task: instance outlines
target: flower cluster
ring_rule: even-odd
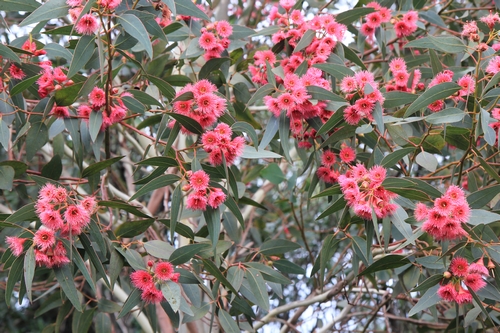
[[[211,131],[207,131],[202,135],[201,140],[203,145],[203,149],[209,154],[210,163],[214,165],[222,165],[224,157],[227,165],[229,166],[233,164],[236,158],[242,154],[245,140],[242,136],[238,136],[232,139],[232,130],[226,123],[221,123]]]
[[[73,22],[76,22],[75,29],[77,33],[86,35],[90,35],[95,34],[98,30],[100,25],[98,19],[91,13],[84,14],[80,17],[81,13],[84,8],[83,0],[66,0],[67,5],[71,7],[69,10],[69,14]],[[98,3],[104,8],[115,9],[121,2],[121,0],[100,0]]]
[[[477,24],[475,21],[471,21],[464,24],[463,31],[462,29],[461,35],[462,37],[466,37],[473,41],[477,42],[480,40],[480,36],[478,34],[478,29]]]
[[[384,101],[384,97],[378,88],[378,83],[375,81],[373,73],[366,71],[361,71],[352,76],[346,76],[342,79],[340,88],[342,92],[346,93],[346,99],[352,103],[344,110],[344,118],[349,125],[357,125],[361,119],[366,118],[370,121],[374,121],[372,115],[377,102],[382,105]]]
[[[452,259],[448,271],[444,273],[445,281],[446,284],[441,285],[438,290],[438,295],[444,300],[452,302],[457,302],[458,304],[471,303],[472,301],[472,296],[469,290],[476,292],[487,285],[483,277],[488,275],[488,271],[483,262],[483,257],[476,262],[469,265],[467,259],[457,256]],[[466,289],[462,286],[462,282],[465,285]]]
[[[96,209],[97,203],[94,197],[88,196],[81,200],[70,198],[69,194],[65,188],[48,183],[40,189],[38,200],[35,205],[36,211],[43,225],[36,231],[32,240],[34,247],[35,258],[36,264],[45,266],[48,268],[57,267],[69,263],[70,261],[63,243],[57,239],[57,233],[62,237],[67,237],[80,234],[90,221],[90,216]],[[9,237],[5,240],[15,256],[20,256],[24,251],[24,243],[29,238]]]
[[[382,218],[392,214],[398,207],[390,201],[398,196],[396,194],[387,190],[382,186],[382,182],[385,180],[386,174],[385,168],[381,166],[374,166],[368,170],[361,164],[357,164],[356,166],[352,166],[345,174],[338,177],[338,182],[340,186],[348,205],[352,208],[355,214],[364,219],[368,220],[372,218],[372,212],[373,210],[378,218]]]
[[[490,127],[494,129],[496,134],[496,138],[497,142],[498,142],[500,127],[500,108],[494,108],[491,113],[492,116],[496,121],[489,124]]]
[[[461,88],[458,93],[459,96],[453,97],[458,100],[463,100],[463,98],[474,93],[475,89],[475,81],[472,76],[467,74],[460,78],[456,83],[461,86]],[[447,82],[452,82],[454,74],[451,70],[444,70],[436,75],[431,81],[427,87],[430,88],[436,85]],[[429,105],[428,108],[433,112],[437,112],[443,109],[445,105],[444,100],[437,100]]]
[[[175,273],[173,265],[169,262],[160,262],[155,265],[153,261],[147,261],[148,270],[138,270],[130,274],[131,281],[134,286],[142,291],[141,296],[142,300],[148,303],[158,303],[163,301],[164,297],[161,290],[157,289],[157,286],[168,281],[178,282],[181,273]]]
[[[216,94],[217,89],[216,86],[207,80],[203,79],[193,85],[189,84],[184,87],[177,93],[176,98],[187,93],[192,93],[193,97],[186,100],[181,100],[174,102],[173,107],[174,112],[190,117],[199,123],[202,127],[204,129],[214,124],[217,120],[226,110],[226,100]],[[183,132],[189,133],[189,131],[183,127]]]
[[[490,12],[490,14],[486,16],[481,17],[480,20],[480,21],[484,23],[491,29],[493,29],[495,25],[495,24],[500,22],[500,18],[499,14],[495,12],[495,13]]]
[[[413,71],[413,77],[410,83],[409,81],[410,77],[410,73],[407,69],[406,63],[404,59],[400,58],[394,58],[389,64],[389,69],[392,74],[394,79],[386,85],[386,90],[387,92],[396,90],[406,92],[411,92],[415,90],[419,86],[419,82],[421,78],[421,72],[418,68]]]
[[[376,2],[371,2],[365,6],[376,10],[365,17],[366,22],[362,24],[360,31],[362,34],[368,37],[372,37],[375,33],[375,29],[381,26],[382,23],[390,22],[392,13],[390,9],[382,6]]]
[[[63,67],[52,67],[51,62],[45,62],[40,64],[42,68],[42,75],[37,79],[38,89],[38,93],[41,98],[47,97],[51,93],[64,87],[71,86],[73,83],[73,81],[68,79]]]
[[[422,230],[428,233],[437,240],[453,240],[467,235],[466,231],[462,228],[462,224],[468,221],[470,214],[470,208],[466,200],[463,190],[457,186],[453,185],[448,188],[445,194],[435,200],[432,208],[427,207],[424,203],[418,203],[415,210],[415,217],[417,221],[425,221],[422,226]]]
[[[409,36],[414,33],[417,29],[418,13],[412,10],[413,11],[409,11],[402,16],[401,19],[395,19],[394,25],[394,29],[398,38]]]
[[[188,191],[192,189],[192,192],[188,195],[186,203],[187,208],[194,210],[206,210],[207,205],[215,209],[221,205],[226,200],[226,194],[219,188],[209,186],[210,178],[206,172],[202,170],[198,170],[189,174],[189,184],[183,187],[183,190]]]
[[[500,56],[494,56],[489,62],[487,67],[486,68],[486,72],[489,74],[494,75],[500,72]]]
[[[102,123],[101,130],[102,130],[124,119],[127,113],[127,109],[121,98],[132,95],[127,92],[122,93],[118,95],[118,89],[111,89],[110,100],[111,98],[111,104],[108,112],[102,112]],[[104,90],[98,87],[94,87],[88,97],[90,105],[83,104],[78,107],[78,115],[85,120],[88,121],[89,118],[92,111],[99,111],[104,110],[106,103],[106,95]]]
[[[201,29],[201,35],[199,39],[199,44],[201,48],[205,50],[204,56],[205,60],[216,58],[220,58],[223,51],[228,48],[230,44],[230,40],[228,38],[232,33],[233,29],[231,25],[226,21],[218,21],[209,24]]]
[[[326,183],[332,184],[337,182],[340,172],[334,169],[334,165],[336,164],[336,156],[334,152],[329,150],[325,150],[322,155],[321,160],[321,165],[317,171],[318,178]],[[356,157],[355,151],[350,147],[343,144],[338,156],[343,163],[350,163],[354,161]]]

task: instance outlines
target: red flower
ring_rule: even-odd
[[[469,266],[467,259],[460,257],[457,256],[452,259],[449,269],[454,276],[463,277],[464,277],[468,274],[468,270]]]
[[[130,276],[132,284],[137,288],[143,290],[154,288],[155,288],[152,275],[148,272],[143,270],[139,270],[134,272],[130,274]]]
[[[156,277],[162,280],[167,281],[165,280],[170,280],[174,272],[174,268],[172,264],[168,262],[161,262],[156,265],[155,271]]]

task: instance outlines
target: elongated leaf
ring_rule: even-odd
[[[68,78],[73,77],[79,70],[83,68],[90,59],[91,58],[95,48],[95,36],[84,35],[79,40],[73,54],[72,61],[70,62],[70,66],[67,74]]]
[[[136,305],[140,303],[141,299],[141,292],[138,288],[134,288],[123,305],[122,309],[119,314],[117,319],[119,319],[123,317],[131,311]]]
[[[170,213],[170,231],[171,239],[174,239],[174,235],[176,227],[176,225],[178,222],[181,212],[182,207],[181,206],[182,193],[181,192],[181,187],[180,185],[175,188],[175,189],[172,195],[172,199]]]
[[[348,25],[368,14],[374,12],[374,8],[364,7],[358,7],[360,8],[356,8],[339,13],[336,17],[336,21],[343,24]]]
[[[36,9],[18,25],[23,27],[33,23],[37,23],[43,21],[47,21],[51,19],[62,17],[67,15],[68,13],[69,6],[67,5],[65,0],[50,0],[44,4]]]
[[[330,91],[318,86],[306,86],[307,90],[310,95],[311,95],[313,99],[322,100],[326,100],[338,102],[345,103],[347,104],[346,100]]]
[[[178,311],[181,304],[181,290],[180,286],[176,283],[171,281],[167,281],[161,285],[161,290],[163,295],[166,299],[170,305],[173,311],[176,312]]]
[[[437,159],[434,155],[429,153],[425,151],[421,151],[416,157],[415,162],[426,169],[432,172],[436,170],[438,164],[438,160]]]
[[[35,83],[37,79],[42,75],[40,74],[26,79],[24,79],[14,86],[10,91],[10,95],[13,96],[23,92]]]
[[[294,50],[294,52],[298,52],[307,47],[308,47],[314,38],[316,34],[316,31],[314,30],[309,29],[303,34],[300,40],[297,44]]]
[[[253,126],[246,122],[240,121],[239,121],[230,126],[233,131],[241,131],[247,133],[251,139],[253,143],[257,150],[258,142],[258,138],[255,130]]]
[[[168,186],[177,182],[180,178],[176,175],[170,174],[166,174],[168,175],[163,175],[152,180],[139,189],[129,200],[130,201],[131,201],[145,194],[162,187]]]
[[[175,3],[175,7],[177,11],[177,14],[180,15],[190,16],[202,19],[208,21],[210,21],[209,17],[202,11],[190,0],[174,0]]]
[[[30,203],[22,207],[15,212],[6,219],[5,218],[5,222],[18,223],[18,222],[29,221],[31,222],[37,218],[35,211],[34,203]]]
[[[118,237],[127,238],[131,238],[141,234],[147,230],[155,221],[154,219],[144,219],[146,220],[132,221],[128,221],[121,224],[115,231],[115,235]]]
[[[113,208],[122,209],[130,213],[139,217],[149,218],[151,217],[142,212],[135,206],[133,206],[125,202],[115,200],[113,201],[100,201],[98,202],[98,206],[110,207]]]
[[[403,47],[408,48],[426,48],[438,50],[447,53],[460,53],[465,51],[467,47],[459,38],[452,36],[439,36],[435,37],[429,34],[427,37],[416,39],[408,43]]]
[[[183,264],[187,262],[200,252],[209,248],[210,248],[210,245],[205,243],[199,243],[197,244],[192,244],[183,246],[175,250],[171,255],[169,261],[174,265],[179,265]]]
[[[4,0],[0,2],[0,10],[5,11],[17,11],[15,12],[22,11],[31,12],[35,10],[40,7],[40,3],[39,3],[35,0]]]
[[[149,254],[157,258],[169,260],[170,256],[174,251],[174,249],[171,245],[166,242],[158,240],[155,240],[144,243],[144,247]]]
[[[481,108],[480,115],[481,123],[481,127],[483,131],[485,140],[489,145],[494,146],[496,141],[496,133],[494,129],[489,126],[490,118],[490,113],[485,110]]]
[[[470,207],[474,209],[478,209],[488,204],[494,197],[500,193],[500,185],[495,185],[493,186],[489,186],[470,194],[470,195],[466,197]]]
[[[435,101],[440,100],[446,98],[450,96],[462,88],[457,84],[452,82],[445,82],[432,87],[428,89],[421,95],[410,105],[406,111],[404,116],[405,118],[413,114],[419,110],[426,107]]]
[[[97,255],[93,246],[88,236],[84,233],[83,233],[79,235],[79,237],[80,241],[85,249],[86,253],[89,257],[92,264],[101,276],[107,286],[110,288],[110,284],[107,277],[107,274],[101,261]]]
[[[410,260],[404,256],[396,255],[388,255],[376,261],[361,272],[359,275],[364,275],[369,274],[380,271],[385,270],[391,269],[403,266],[410,263]]]
[[[457,108],[447,108],[439,112],[435,113],[434,113],[426,117],[425,118],[425,119],[428,123],[435,124],[452,123],[460,121],[464,118],[465,114],[465,112],[464,111]]]
[[[396,91],[392,91],[384,94],[385,99],[383,104],[384,108],[392,108],[407,104],[413,103],[418,97],[418,95],[405,92]]]
[[[73,305],[77,311],[82,312],[82,306],[79,299],[78,294],[71,271],[71,265],[66,265],[54,268],[54,273],[64,293]]]
[[[319,220],[336,212],[342,209],[346,206],[347,203],[343,197],[341,197],[334,202],[323,212],[315,219],[318,220]]]
[[[291,262],[287,260],[281,259],[273,262],[273,266],[280,271],[287,274],[304,274],[306,273],[305,269],[298,265],[292,262]]]
[[[443,278],[443,274],[436,274],[431,276],[424,281],[418,284],[418,286],[417,286],[411,290],[412,292],[423,291],[428,289],[438,284]]]
[[[257,270],[252,268],[248,268],[245,273],[245,277],[252,292],[257,302],[257,305],[261,307],[265,311],[269,311],[269,298],[267,292],[267,288],[264,280],[261,273]]]
[[[143,24],[139,18],[131,14],[121,14],[117,19],[119,23],[123,26],[124,30],[137,40],[143,46],[147,53],[150,59],[153,59],[153,51],[151,42],[147,31]]]
[[[352,239],[352,243],[354,251],[365,265],[365,266],[369,266],[372,263],[373,259],[371,251],[367,251],[366,240],[358,236],[353,236]]]
[[[238,294],[235,288],[231,285],[227,279],[212,261],[204,259],[201,261],[203,261],[205,269],[206,270],[211,274],[225,286],[235,294],[237,295]]]
[[[334,77],[339,80],[341,80],[346,76],[352,76],[355,74],[352,70],[345,66],[337,64],[325,63],[327,64],[314,64],[313,67],[318,68]]]
[[[429,308],[434,305],[441,300],[441,299],[437,293],[439,286],[440,285],[435,285],[427,290],[414,307],[409,311],[408,316],[410,317],[420,312]]]
[[[247,105],[254,105],[252,104],[259,100],[260,100],[265,96],[269,95],[273,92],[275,91],[275,87],[271,84],[269,83],[261,87],[256,91],[248,102]]]
[[[32,286],[35,270],[35,258],[34,247],[30,247],[27,251],[24,260],[24,275],[26,287],[26,292],[29,300],[32,302]]]
[[[6,165],[2,165],[1,167],[0,165],[0,189],[10,191],[12,188],[14,178],[15,174],[15,170],[10,166]]]
[[[273,239],[265,242],[261,245],[259,252],[264,255],[277,255],[296,250],[301,247],[300,245],[295,242],[290,241],[285,239]]]
[[[170,112],[166,114],[173,118],[177,121],[184,127],[191,132],[197,134],[202,134],[203,130],[200,124],[195,120],[191,118],[184,115],[179,114],[171,112]]]
[[[82,173],[82,177],[85,178],[92,175],[97,174],[101,171],[109,167],[123,158],[125,156],[118,156],[104,161],[98,162],[89,166],[85,169],[84,169]]]
[[[282,158],[282,156],[273,152],[266,150],[263,149],[261,145],[259,145],[259,151],[258,151],[253,147],[249,146],[245,146],[243,150],[243,154],[241,156],[242,158],[251,159],[256,159],[277,158]]]
[[[8,278],[6,283],[5,294],[5,301],[8,307],[11,305],[11,299],[13,291],[17,282],[21,280],[23,274],[24,258],[21,256],[15,259],[11,266],[8,274]]]
[[[199,79],[205,79],[214,71],[220,69],[221,66],[226,62],[230,61],[231,59],[227,57],[223,57],[221,58],[217,58],[211,59],[204,64],[199,73],[198,76]]]
[[[386,168],[389,168],[393,166],[405,156],[415,151],[415,148],[411,147],[407,148],[403,148],[398,150],[396,150],[383,158],[380,164],[382,166]]]
[[[171,85],[167,82],[159,78],[154,76],[148,75],[148,80],[150,80],[161,92],[168,100],[173,100],[175,97],[175,91]]]

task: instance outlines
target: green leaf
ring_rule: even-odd
[[[21,27],[27,26],[27,25],[61,17],[66,16],[68,13],[69,6],[67,5],[65,0],[50,0],[41,6],[36,9],[18,25]],[[21,10],[20,8],[16,10]]]
[[[341,110],[337,110],[320,128],[317,133],[317,135],[321,135],[327,132],[329,132],[333,130],[344,120],[343,116],[343,112]]]
[[[452,95],[461,89],[459,85],[453,82],[445,82],[432,87],[428,89],[421,95],[410,105],[406,111],[404,116],[405,118],[413,114],[423,108],[425,108],[430,104],[434,102],[448,97]]]
[[[347,204],[344,198],[345,197],[341,197],[334,202],[328,207],[326,208],[324,212],[319,215],[316,219],[316,221],[321,219],[334,213],[344,208],[346,205]]]
[[[112,331],[112,325],[110,317],[105,313],[99,312],[95,317],[95,321],[94,325],[96,333],[108,333]]]
[[[212,72],[220,69],[221,66],[226,62],[230,61],[231,59],[227,57],[222,57],[220,58],[216,58],[208,60],[202,67],[198,75],[199,80],[203,79],[207,79]]]
[[[161,285],[161,290],[163,295],[166,299],[170,305],[173,311],[176,312],[178,311],[181,303],[181,290],[180,286],[176,283],[171,281],[167,281]]]
[[[287,285],[292,283],[290,280],[274,269],[261,263],[255,262],[246,262],[245,266],[253,268],[261,272],[263,276],[264,280],[268,281],[269,282]]]
[[[318,68],[334,77],[339,80],[341,80],[346,76],[352,76],[355,74],[352,70],[345,66],[337,64],[326,63],[324,64],[314,64],[313,67]]]
[[[259,88],[253,95],[248,102],[247,105],[254,105],[252,104],[259,100],[260,100],[265,96],[269,95],[274,92],[276,88],[271,84],[269,83]]]
[[[462,110],[457,108],[447,108],[439,112],[435,113],[433,113],[425,118],[426,121],[431,124],[435,124],[452,123],[461,121],[464,117],[466,113]]]
[[[36,263],[35,262],[35,257],[34,248],[32,245],[27,251],[25,256],[24,259],[24,275],[26,287],[26,292],[29,300],[32,302],[32,286],[35,270]]]
[[[4,0],[0,1],[0,10],[3,11],[17,11],[15,12],[21,11],[32,12],[36,10],[36,9],[40,7],[40,3],[39,3],[35,0]]]
[[[68,298],[73,305],[77,311],[82,312],[82,306],[79,299],[77,290],[74,282],[73,275],[71,271],[71,265],[66,265],[54,268],[53,270],[57,280],[67,298]]]
[[[98,202],[98,206],[110,207],[113,208],[122,209],[130,213],[139,217],[147,218],[151,218],[148,215],[142,212],[135,206],[133,206],[125,202],[116,200],[112,200],[114,201],[100,201]]]
[[[240,25],[236,25],[232,24],[233,31],[231,35],[228,38],[231,40],[242,39],[250,36],[255,34],[255,30],[251,29],[246,26]]]
[[[136,305],[140,303],[141,299],[141,292],[138,288],[134,288],[123,305],[123,306],[119,314],[117,319],[119,319],[123,317],[131,311]]]
[[[211,240],[213,252],[216,253],[216,248],[218,241],[220,233],[221,227],[220,213],[219,208],[215,209],[208,207],[203,213],[206,222],[210,240]]]
[[[202,134],[203,130],[200,124],[195,120],[187,116],[176,113],[171,112],[167,112],[168,115],[173,118],[189,131],[196,134]]]
[[[247,279],[250,289],[254,296],[257,302],[257,305],[265,311],[269,311],[269,299],[266,285],[261,273],[257,269],[250,268],[245,271],[245,278]]]
[[[248,146],[245,145],[244,148],[243,153],[241,156],[242,158],[251,159],[255,159],[276,158],[281,158],[282,156],[273,152],[266,150],[262,149],[262,148],[259,144],[259,151],[257,151],[254,147]]]
[[[127,90],[127,92],[133,95],[133,97],[139,101],[140,102],[147,105],[156,105],[160,107],[163,107],[161,103],[158,100],[147,93],[140,90],[132,89]]]
[[[27,221],[31,222],[37,218],[37,216],[35,212],[35,203],[31,203],[22,207],[15,212],[6,219],[5,222],[8,222],[15,223]]]
[[[423,291],[428,289],[438,284],[443,278],[443,274],[436,274],[431,276],[424,281],[420,283],[416,287],[411,290],[412,292]]]
[[[293,251],[301,247],[298,243],[294,242],[284,239],[272,239],[263,243],[260,248],[260,253],[267,256],[272,255],[279,255],[288,252]]]
[[[253,143],[257,150],[258,142],[258,138],[255,130],[253,126],[246,122],[240,121],[238,121],[231,125],[231,127],[232,131],[237,132],[241,131],[242,132],[246,132],[251,139]]]
[[[47,52],[47,57],[50,59],[62,58],[69,62],[71,61],[73,55],[72,54],[69,50],[65,48],[61,45],[56,43],[49,43],[45,45],[43,49]]]
[[[121,24],[125,31],[133,37],[138,40],[139,43],[143,46],[147,53],[150,59],[153,59],[153,50],[149,35],[146,29],[140,19],[134,15],[130,14],[120,14],[117,19],[118,23]]]
[[[133,221],[129,221],[125,222],[118,226],[119,227],[115,230],[115,234],[117,237],[128,238],[132,238],[145,232],[155,221],[154,219],[144,219],[146,220]]]
[[[272,183],[277,185],[286,180],[287,179],[280,168],[276,163],[271,163],[260,172],[260,174],[263,178],[268,180]]]
[[[489,145],[494,146],[497,139],[495,130],[489,126],[490,120],[490,116],[489,112],[488,112],[482,108],[481,108],[480,112],[481,126],[482,129],[484,134],[484,139]]]
[[[181,204],[182,200],[182,196],[181,187],[179,184],[174,190],[172,197],[170,212],[170,231],[171,239],[174,239],[174,234],[176,229],[176,225],[181,215],[182,206]]]
[[[158,240],[152,240],[154,241],[149,241],[145,243],[144,242],[144,247],[149,254],[155,257],[162,259],[169,260],[170,256],[174,251],[174,249],[171,245],[166,242]]]
[[[107,277],[107,274],[101,261],[97,255],[97,254],[93,246],[89,237],[84,233],[83,233],[78,236],[80,241],[84,248],[86,253],[90,259],[91,262],[97,271],[101,276],[107,286],[110,288],[110,284]]]
[[[298,265],[294,263],[287,260],[281,259],[273,262],[273,266],[280,271],[284,273],[291,274],[306,274],[306,273],[305,269]]]
[[[211,247],[210,244],[202,243],[192,244],[183,246],[175,250],[170,256],[169,261],[174,265],[180,265],[185,263],[192,259],[198,253]]]
[[[469,204],[470,208],[475,209],[481,208],[486,205],[496,196],[500,193],[500,185],[494,185],[486,187],[467,196],[467,201]]]
[[[386,270],[400,267],[412,262],[404,256],[396,255],[388,255],[376,261],[361,272],[359,275],[360,276],[384,270]]]
[[[10,96],[13,96],[23,92],[24,91],[35,84],[35,83],[41,75],[41,74],[25,79],[22,80],[17,84],[10,90]]]
[[[149,81],[151,81],[160,91],[168,100],[173,100],[175,97],[175,89],[167,82],[159,78],[154,76],[148,75],[147,77]]]
[[[383,94],[385,99],[383,105],[384,108],[394,108],[403,105],[413,103],[418,97],[418,95],[410,93],[397,91],[392,91]]]
[[[87,282],[95,293],[96,289],[95,282],[91,276],[83,259],[75,246],[70,245],[69,241],[63,239],[63,243],[68,253],[72,252],[72,260],[81,272],[82,274],[85,278]]]
[[[176,6],[177,14],[180,15],[190,16],[208,21],[210,21],[209,17],[202,11],[190,0],[174,0]]]
[[[166,174],[168,175],[163,175],[152,180],[140,188],[128,201],[131,201],[143,195],[159,188],[165,187],[170,185],[173,184],[179,180],[180,180],[179,176],[171,174]]]
[[[6,150],[9,148],[10,134],[9,128],[7,124],[4,120],[0,119],[0,145],[3,146],[4,150]]]
[[[476,157],[477,157],[481,165],[486,172],[499,183],[500,183],[500,176],[497,171],[480,156],[480,152]]]
[[[437,159],[434,155],[429,153],[425,151],[421,151],[416,157],[415,162],[426,169],[432,172],[436,170],[438,164],[438,160]]]
[[[63,88],[56,91],[54,95],[54,100],[56,105],[59,106],[69,106],[73,104],[78,98],[81,90],[84,84],[83,82],[79,82],[81,83],[74,84]]]
[[[220,308],[218,315],[220,324],[225,332],[240,332],[241,330],[238,326],[237,322],[232,318],[230,314],[225,311],[221,309]]]
[[[314,30],[309,29],[303,34],[300,40],[295,47],[293,52],[298,52],[307,47],[308,47],[314,38],[316,34],[316,31]]]
[[[102,112],[96,111],[91,111],[89,118],[89,129],[92,142],[95,142],[98,135],[101,129],[101,128],[103,121],[103,117]]]
[[[369,266],[373,260],[372,253],[369,251],[367,251],[366,240],[358,236],[353,236],[352,239],[352,243],[354,251],[365,265],[365,266]]]
[[[396,150],[393,152],[385,156],[382,160],[380,164],[382,166],[385,168],[390,168],[399,162],[402,158],[411,153],[415,151],[415,147],[410,147],[408,148],[404,148]]]
[[[346,25],[348,25],[359,19],[364,16],[375,11],[373,8],[365,7],[359,7],[361,8],[356,8],[342,12],[337,15],[335,20],[339,23]]]
[[[322,100],[327,100],[339,102],[348,104],[346,100],[330,91],[318,86],[314,86],[312,85],[306,87],[308,92],[312,97],[313,99]]]
[[[31,160],[35,155],[47,142],[49,138],[48,135],[48,130],[46,125],[41,121],[36,122],[32,123],[26,137],[26,156],[28,160]]]
[[[21,280],[23,273],[24,261],[24,257],[20,256],[15,259],[11,266],[8,274],[8,278],[6,283],[5,294],[5,299],[7,306],[11,306],[11,300],[12,294],[16,284]]]
[[[117,157],[116,157],[93,164],[84,169],[82,173],[82,177],[85,178],[95,174],[99,174],[100,172],[101,171],[109,167],[115,163],[121,160],[124,156],[119,156]]]
[[[231,285],[227,279],[212,261],[206,259],[202,259],[206,271],[207,271],[211,274],[220,282],[236,295],[238,294],[237,290]]]
[[[72,78],[76,74],[77,74],[79,70],[83,68],[93,55],[95,47],[95,36],[87,35],[83,35],[79,40],[74,51],[72,59],[70,63],[69,69],[67,74],[68,78]]]
[[[72,332],[76,333],[81,332],[88,332],[92,323],[93,316],[94,312],[96,309],[94,308],[92,309],[84,309],[83,312],[73,312],[72,327]]]
[[[407,48],[427,48],[436,50],[441,51],[447,53],[460,53],[466,51],[467,47],[459,38],[452,36],[439,36],[435,37],[429,34],[427,37],[416,39],[407,43],[404,47]]]
[[[9,191],[12,190],[12,187],[15,174],[15,170],[11,166],[5,165],[1,166],[0,167],[0,189]]]
[[[438,289],[439,289],[439,285],[435,285],[427,290],[414,307],[409,311],[408,316],[410,317],[424,310],[426,310],[432,306],[438,303],[441,299],[437,293]]]

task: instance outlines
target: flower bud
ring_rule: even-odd
[[[449,271],[447,271],[443,273],[443,277],[447,279],[449,279],[453,276],[452,275]]]
[[[487,267],[489,268],[487,269],[495,269],[495,263],[490,259],[489,259]]]
[[[148,260],[147,262],[147,266],[151,268],[152,267],[154,266],[154,262],[152,260]]]

